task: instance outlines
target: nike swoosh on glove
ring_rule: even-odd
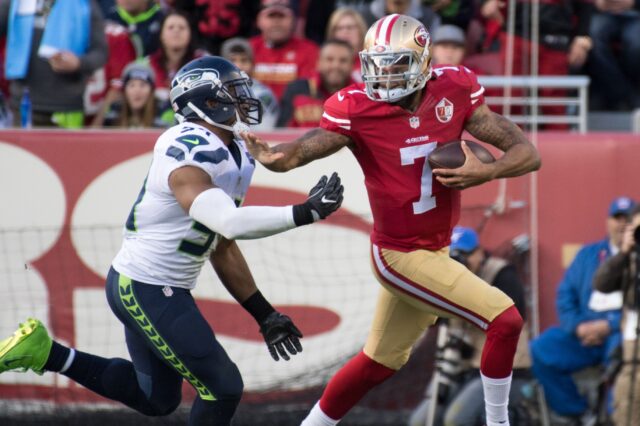
[[[344,189],[340,178],[335,171],[328,180],[326,176],[322,176],[317,184],[313,187],[309,193],[309,197],[305,203],[311,210],[315,220],[324,219],[337,210],[342,204],[344,197],[343,195]]]

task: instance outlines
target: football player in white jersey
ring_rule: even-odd
[[[272,357],[287,359],[302,350],[299,339],[302,335],[290,318],[277,312],[256,287],[247,264],[234,240],[264,237],[323,219],[339,208],[343,198],[343,188],[337,175],[322,177],[304,204],[281,207],[250,206],[240,207],[250,183],[255,164],[238,133],[261,121],[261,105],[252,93],[247,75],[225,59],[209,56],[196,59],[183,67],[172,82],[171,101],[180,123],[162,134],[155,145],[152,164],[139,195],[126,222],[123,245],[113,262],[107,278],[106,291],[110,307],[125,326],[125,335],[131,361],[117,358],[107,359],[68,348],[52,340],[40,320],[28,319],[14,335],[0,343],[0,373],[12,369],[59,372],[101,395],[119,401],[144,414],[155,416],[170,414],[180,403],[182,382],[184,378],[198,391],[190,415],[189,425],[229,425],[241,397],[243,384],[237,367],[229,358],[199,310],[190,292],[206,259],[210,260],[221,281],[233,296],[257,321]]]

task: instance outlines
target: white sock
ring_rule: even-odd
[[[75,357],[76,351],[72,348],[70,348],[70,352],[63,366],[59,372],[62,373],[66,372],[71,366]]]
[[[301,424],[301,426],[334,426],[338,424],[339,420],[335,420],[326,415],[321,409],[318,401],[312,409],[308,415]]]
[[[481,372],[481,378],[483,386],[484,394],[486,417],[486,426],[509,426],[508,411],[508,405],[510,388],[512,379],[512,374],[505,378],[491,378],[484,376]]]

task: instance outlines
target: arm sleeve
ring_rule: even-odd
[[[88,50],[85,55],[80,57],[80,72],[87,74],[91,73],[105,64],[107,60],[108,50],[104,27],[104,21],[98,5],[94,0],[91,3],[90,41]]]
[[[297,227],[293,218],[293,206],[275,207],[254,206],[242,207],[236,207],[232,199],[220,188],[212,188],[201,193],[197,196],[190,207],[189,214],[193,219],[201,223],[211,230],[230,240],[241,239],[256,239],[276,234]]]
[[[526,319],[526,307],[523,284],[518,276],[515,268],[511,265],[507,265],[499,272],[494,280],[493,285],[501,290],[511,298],[514,302],[523,319]]]
[[[557,294],[556,304],[560,323],[560,327],[569,333],[575,333],[576,326],[588,318],[581,312],[579,295],[582,276],[582,268],[581,264],[585,256],[585,252],[583,248],[578,254],[569,267],[558,287]]]
[[[596,271],[593,282],[593,288],[604,293],[610,293],[622,289],[624,270],[629,258],[625,253],[619,253],[604,261]]]
[[[320,127],[326,130],[342,134],[352,138],[350,110],[351,96],[343,90],[341,90],[333,94],[324,104],[324,109],[319,126]]]

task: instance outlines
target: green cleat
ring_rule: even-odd
[[[14,370],[25,372],[30,369],[36,373],[42,376],[44,366],[48,358],[52,345],[52,340],[43,324],[39,320],[32,318],[28,318],[25,323],[21,323],[19,327],[12,336],[4,340],[0,341],[0,373],[7,371]]]

